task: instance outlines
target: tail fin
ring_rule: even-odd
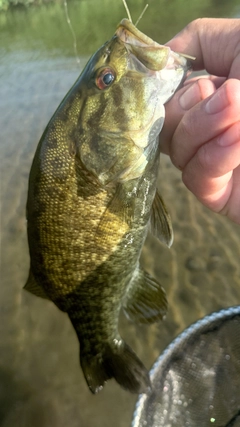
[[[133,393],[138,393],[136,394],[147,392],[151,387],[149,376],[148,372],[145,367],[128,345],[123,340],[117,341],[112,345],[106,344],[102,353],[89,358],[89,355],[80,354],[80,358],[81,364],[84,375],[90,389],[94,394],[99,392],[103,387],[106,381],[111,378],[114,377],[121,387]]]

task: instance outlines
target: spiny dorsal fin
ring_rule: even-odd
[[[173,244],[173,231],[170,216],[160,195],[157,191],[153,202],[151,216],[151,228],[150,230],[153,235],[169,247]]]
[[[167,309],[167,301],[165,291],[157,281],[141,269],[137,268],[134,275],[122,304],[124,312],[128,318],[134,322],[143,323],[153,323],[162,319],[166,313]]]

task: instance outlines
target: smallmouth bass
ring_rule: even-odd
[[[123,19],[117,28],[115,35],[94,54],[73,86],[60,105],[47,126],[36,150],[30,173],[27,207],[28,237],[30,257],[30,270],[25,289],[38,296],[52,300],[60,310],[67,312],[80,342],[80,362],[87,384],[93,393],[100,391],[107,380],[113,377],[124,388],[134,393],[146,392],[150,385],[148,372],[136,355],[120,336],[118,330],[118,320],[121,307],[132,321],[151,323],[162,319],[167,309],[167,302],[164,290],[157,281],[140,268],[139,259],[150,223],[152,232],[170,247],[173,238],[170,218],[156,188],[159,153],[159,136],[164,120],[164,105],[173,94],[185,77],[189,66],[187,59],[158,44],[142,33],[129,20]]]

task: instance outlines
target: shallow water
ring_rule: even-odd
[[[79,65],[76,61],[71,33],[67,25],[64,10],[61,4],[27,11],[19,10],[0,17],[0,87],[1,227],[0,348],[0,425],[4,427],[62,427],[101,427],[125,427],[130,425],[136,397],[122,390],[111,380],[99,395],[93,397],[88,390],[80,370],[78,357],[79,349],[75,333],[66,315],[58,310],[52,303],[33,296],[22,290],[28,274],[29,262],[26,234],[25,209],[29,169],[37,143],[49,119],[61,100],[75,80],[90,54],[112,35],[116,25],[125,14],[121,2],[107,0],[71,2],[69,6],[69,12],[78,42]],[[208,313],[240,302],[240,268],[239,227],[226,219],[212,213],[200,205],[182,184],[180,172],[173,167],[168,159],[163,156],[159,184],[162,194],[171,213],[175,235],[174,245],[169,251],[150,236],[144,249],[142,260],[147,269],[160,279],[167,292],[169,301],[169,312],[165,322],[149,327],[137,327],[122,318],[120,327],[123,335],[145,364],[150,367],[164,347],[189,324]],[[238,16],[237,1],[192,1],[190,6],[184,1],[153,1],[138,27],[163,44],[193,18],[204,16]],[[143,9],[145,1],[128,1],[135,20]]]

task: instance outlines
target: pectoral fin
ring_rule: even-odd
[[[152,205],[151,220],[151,230],[152,234],[169,247],[173,244],[173,231],[170,216],[161,197],[157,191]]]
[[[49,299],[43,288],[37,283],[31,270],[30,270],[29,274],[28,279],[24,287],[24,289],[33,294],[37,296],[45,299]]]
[[[127,294],[123,302],[123,309],[127,317],[134,322],[143,323],[153,323],[162,319],[166,313],[167,309],[167,301],[165,291],[158,282],[147,273],[140,269],[137,269],[128,289]]]
[[[126,233],[130,230],[134,214],[135,206],[135,197],[127,197],[126,192],[123,187],[123,184],[118,184],[116,191],[109,203],[105,211],[102,216],[96,231],[95,236],[95,240],[101,241],[102,238],[107,239],[113,242],[114,236],[118,235],[122,237]],[[113,230],[110,234],[109,230]]]

